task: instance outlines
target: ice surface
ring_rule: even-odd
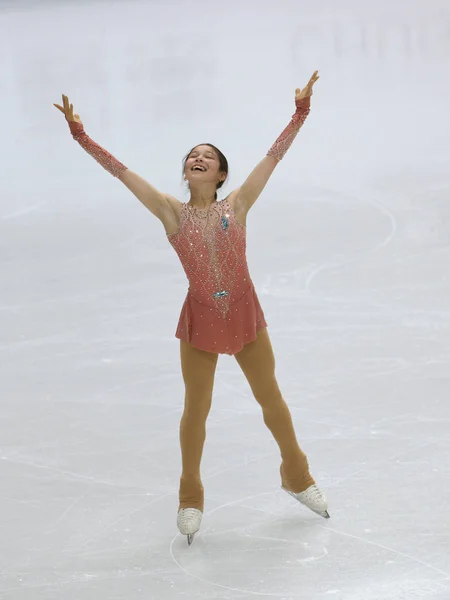
[[[270,0],[250,1],[14,1],[0,2],[1,193],[0,198],[0,597],[5,600],[193,599],[364,600],[450,600],[450,268],[450,8],[447,1]],[[248,259],[276,353],[278,378],[315,476],[329,497],[331,521],[325,521],[304,509],[279,489],[279,451],[262,422],[260,411],[233,357],[220,358],[203,466],[206,504],[203,528],[190,549],[175,529],[179,467],[178,429],[183,393],[175,328],[186,289],[185,276],[159,222],[72,141],[63,118],[52,105],[66,92],[81,116],[89,135],[160,189],[187,201],[181,182],[181,158],[195,143],[213,141],[229,158],[232,173],[225,194],[243,181],[291,118],[294,89],[304,85],[315,68],[321,70],[310,118],[248,217]]]

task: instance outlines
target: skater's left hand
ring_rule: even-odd
[[[319,78],[317,69],[311,77],[307,85],[303,89],[297,88],[295,94],[295,102],[299,101],[307,97],[310,97],[313,93],[313,87],[316,82]]]
[[[58,110],[64,114],[68,122],[74,122],[82,124],[79,114],[74,114],[73,104],[69,103],[69,99],[66,95],[62,95],[63,106],[57,104],[53,104]]]

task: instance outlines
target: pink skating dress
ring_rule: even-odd
[[[208,352],[233,355],[240,351],[245,344],[255,340],[257,332],[267,326],[264,315],[249,274],[246,257],[246,227],[238,223],[227,199],[212,204],[209,210],[199,210],[187,203],[182,206],[179,230],[167,236],[169,241],[179,256],[189,282],[189,288],[181,313],[176,333],[176,337],[187,342],[194,347]]]

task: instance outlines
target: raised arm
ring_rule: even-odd
[[[177,200],[160,192],[144,179],[130,170],[107,151],[91,139],[84,130],[80,117],[73,112],[73,105],[69,103],[67,96],[63,95],[63,106],[54,104],[65,116],[73,137],[87,153],[91,155],[105,170],[122,181],[127,188],[156,216],[161,220],[167,229],[171,227],[176,210]]]
[[[275,168],[278,163],[285,155],[306,119],[310,111],[310,100],[314,83],[319,79],[318,72],[316,70],[303,90],[297,89],[295,98],[296,110],[290,122],[271,147],[266,156],[254,169],[240,188],[233,193],[235,197],[234,203],[236,212],[238,212],[242,215],[246,215],[263,190]]]

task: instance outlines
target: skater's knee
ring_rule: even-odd
[[[267,385],[254,390],[254,395],[256,399],[263,409],[276,410],[285,404],[285,403],[277,383],[276,380],[267,382]]]
[[[182,420],[186,423],[196,424],[199,423],[204,423],[207,419],[211,406],[210,402],[191,402],[186,404],[183,413]]]

